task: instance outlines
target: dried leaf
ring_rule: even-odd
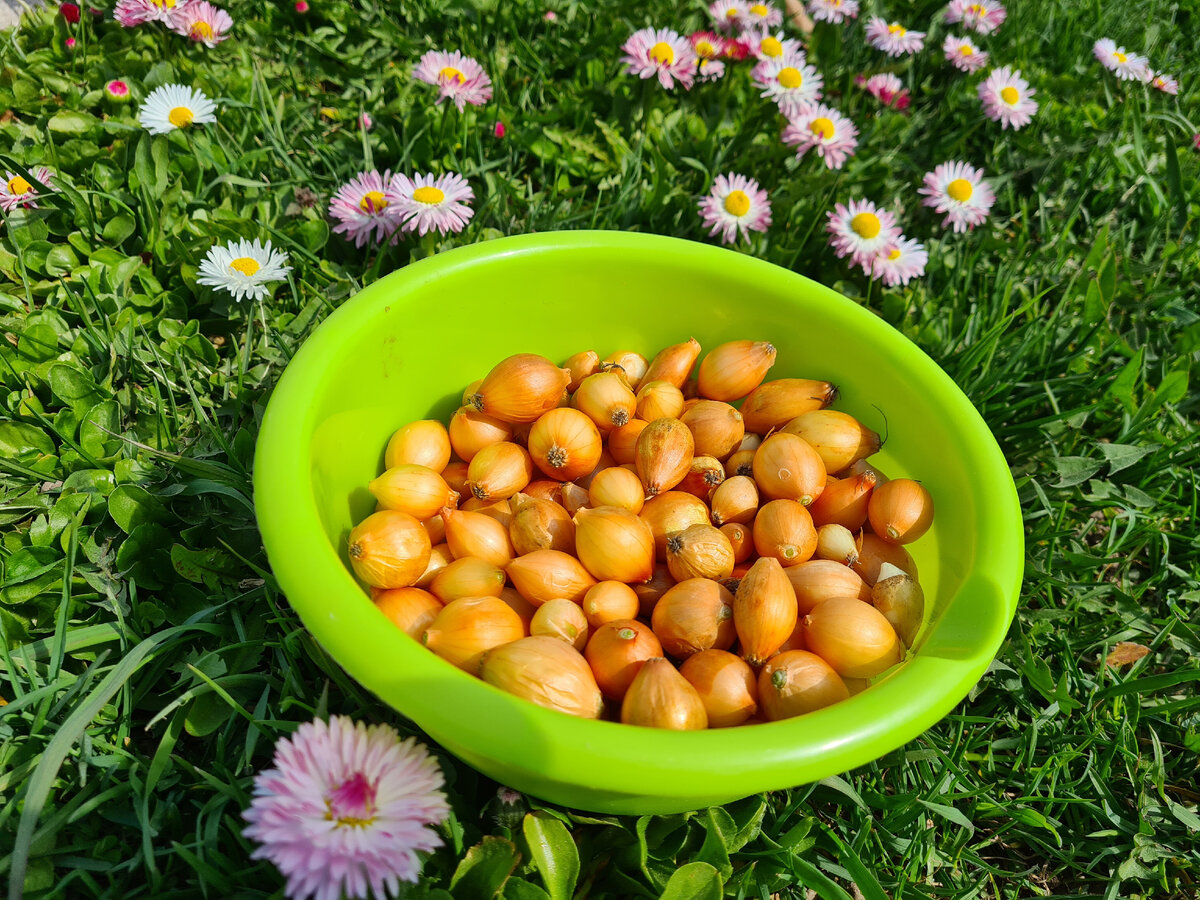
[[[1148,647],[1137,643],[1129,642],[1118,642],[1106,658],[1106,663],[1110,666],[1118,666],[1131,664],[1145,656],[1150,652]]]

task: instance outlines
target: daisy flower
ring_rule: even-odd
[[[723,77],[725,70],[725,65],[723,61],[701,58],[696,58],[696,78],[700,81],[713,81]]]
[[[749,45],[744,35],[736,38],[728,38],[725,45],[724,54],[725,58],[730,60],[739,61],[746,58],[749,54]]]
[[[959,23],[982,34],[992,33],[1005,21],[1007,13],[1002,4],[993,0],[951,0],[945,12],[945,21],[950,24]]]
[[[291,267],[287,265],[287,254],[273,249],[270,239],[263,246],[256,237],[255,241],[240,240],[226,246],[212,246],[199,267],[198,284],[223,290],[232,295],[235,301],[240,302],[249,297],[262,300],[270,296],[271,290],[266,283],[284,280]]]
[[[481,106],[491,99],[493,91],[490,79],[476,60],[457,51],[449,52],[431,49],[422,56],[413,70],[413,75],[417,80],[439,87],[438,104],[449,97],[461,113],[467,104]]]
[[[902,236],[891,211],[879,208],[869,200],[855,200],[845,205],[837,203],[834,211],[827,213],[829,221],[825,229],[831,234],[830,243],[839,258],[849,256],[853,264],[867,266],[881,248],[894,242]]]
[[[23,176],[6,170],[4,183],[0,184],[0,209],[7,213],[19,207],[36,209],[38,205],[35,199],[39,193],[37,187]],[[34,180],[47,188],[52,188],[53,173],[43,165],[29,170]]]
[[[125,81],[118,79],[113,79],[106,83],[104,89],[107,98],[117,103],[127,102],[131,96],[129,87]]]
[[[739,0],[715,0],[707,9],[717,28],[728,31],[740,26],[748,13],[747,4]]]
[[[450,231],[461,232],[473,215],[473,211],[467,203],[473,199],[473,192],[465,179],[456,172],[436,177],[431,173],[426,175],[417,175],[413,180],[402,174],[396,176],[393,183],[400,198],[400,213],[405,231],[417,231],[422,237],[433,228],[443,234]]]
[[[715,235],[720,231],[723,243],[735,243],[739,230],[742,237],[748,239],[750,231],[765,232],[771,223],[771,205],[766,191],[760,188],[756,180],[734,173],[717,176],[710,194],[700,201],[699,208],[704,224],[710,227],[709,235]]]
[[[906,109],[910,103],[910,95],[900,79],[892,73],[881,73],[861,81],[860,85],[877,100],[885,106],[893,106],[900,110]]]
[[[227,38],[233,23],[231,16],[225,11],[204,0],[190,0],[181,7],[170,23],[171,30],[211,49]]]
[[[139,118],[142,125],[152,134],[165,134],[183,127],[214,122],[216,105],[199,90],[176,84],[168,84],[155,89],[140,107]]]
[[[772,99],[784,115],[790,118],[806,111],[821,98],[822,77],[813,66],[807,64],[803,56],[783,57],[763,59],[753,70],[752,76],[763,88],[759,95]]]
[[[985,113],[989,118],[1002,123],[1002,130],[1011,126],[1015,130],[1029,123],[1039,106],[1032,98],[1034,92],[1025,80],[1020,77],[1020,72],[1006,66],[991,70],[986,80],[978,85],[977,91]]]
[[[621,60],[627,64],[627,72],[645,79],[657,76],[660,83],[665,89],[672,89],[677,79],[687,90],[691,87],[696,67],[696,59],[689,42],[672,30],[645,28],[634,33],[621,48],[625,53]]]
[[[133,27],[146,22],[160,21],[170,27],[175,16],[191,0],[118,0],[114,10],[114,19],[124,27]]]
[[[889,23],[877,16],[869,20],[865,30],[866,37],[871,46],[892,56],[916,53],[923,48],[925,33],[909,30],[897,23]]]
[[[859,0],[809,0],[808,10],[814,20],[829,22],[833,24],[840,24],[847,19],[857,18],[859,10]]]
[[[857,145],[857,130],[853,123],[833,108],[824,104],[817,104],[805,113],[792,118],[782,133],[782,139],[785,144],[796,147],[797,158],[801,158],[810,149],[822,158],[829,169],[840,169],[848,156],[852,155]]]
[[[381,173],[375,170],[361,172],[347,183],[341,186],[330,201],[329,213],[338,223],[333,230],[335,234],[342,234],[361,249],[375,232],[375,242],[380,243],[394,235],[401,226],[403,198],[396,185],[396,178],[388,171]]]
[[[754,0],[744,5],[744,12],[739,20],[744,29],[758,29],[762,30],[781,25],[783,20],[782,13],[777,7],[759,0]]]
[[[727,39],[710,32],[696,32],[688,36],[688,39],[696,58],[696,75],[699,80],[714,80],[719,78],[724,74],[725,64],[718,59],[724,52]]]
[[[1162,73],[1152,74],[1150,82],[1151,86],[1165,93],[1173,95],[1177,95],[1178,91],[1178,81],[1172,77]]]
[[[1093,47],[1093,53],[1102,65],[1114,73],[1118,79],[1127,80],[1150,81],[1151,73],[1147,58],[1137,54],[1127,54],[1123,47],[1118,47],[1111,39],[1103,38],[1096,41]]]
[[[364,131],[368,131],[372,129],[374,123],[372,117],[365,111],[360,114],[358,118],[358,126]]]
[[[994,191],[984,179],[982,170],[960,161],[951,161],[936,166],[934,171],[924,174],[924,187],[918,189],[918,193],[926,197],[921,203],[939,213],[947,213],[942,223],[943,228],[952,225],[954,232],[962,232],[984,223],[995,200]]]
[[[882,280],[886,286],[907,285],[912,278],[922,276],[929,256],[923,245],[917,241],[900,235],[894,240],[889,242],[879,249],[869,262],[864,264],[863,268],[870,277]]]
[[[749,54],[760,60],[788,56],[802,60],[806,58],[804,48],[798,40],[788,38],[781,32],[773,33],[755,30],[746,32],[742,37],[742,41],[746,44]]]
[[[287,879],[285,893],[296,900],[312,897],[316,900],[396,896],[403,881],[417,882],[421,864],[417,851],[433,851],[443,842],[431,827],[447,819],[450,809],[442,789],[445,780],[435,758],[411,737],[402,741],[394,728],[383,724],[367,726],[343,716],[333,716],[327,724],[320,719],[301,725],[290,738],[282,738],[275,746],[273,767],[255,776],[253,800],[242,816],[249,824],[243,833],[260,844],[251,857],[269,859]]]
[[[979,49],[970,39],[949,35],[944,39],[943,48],[945,57],[955,68],[968,73],[975,72],[987,64],[988,52]]]

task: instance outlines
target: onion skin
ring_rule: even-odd
[[[388,618],[394,624],[417,641],[442,610],[442,604],[431,592],[415,587],[404,587],[378,591],[372,599],[375,604]]]
[[[662,595],[654,609],[651,620],[651,627],[666,652],[677,659],[685,659],[703,650],[714,649],[729,650],[737,636],[733,622],[733,595],[718,582],[705,578],[690,578],[679,582]]]
[[[735,407],[723,401],[700,399],[689,405],[679,418],[693,434],[695,448],[694,453],[698,456],[711,456],[722,460],[731,455],[741,442],[745,434],[745,429],[742,415]]]
[[[573,554],[575,546],[575,526],[569,513],[558,503],[548,500],[536,498],[523,493],[517,493],[510,502],[514,510],[508,529],[511,541],[517,557],[541,549],[551,549]]]
[[[383,510],[369,515],[349,533],[348,552],[352,568],[357,576],[369,586],[387,589],[412,586],[422,576],[430,560],[431,546],[428,534],[417,519],[406,513],[395,510]]]
[[[726,477],[724,468],[720,461],[710,456],[695,456],[692,461],[688,472],[675,489],[684,492],[693,494],[707,503],[718,486],[723,483]]]
[[[848,566],[853,565],[858,560],[858,553],[854,535],[844,526],[833,524],[828,524],[817,527],[817,546],[814,554],[815,558],[832,560]]]
[[[411,422],[398,429],[392,436],[385,451],[385,468],[389,469],[401,464],[414,464],[424,466],[440,474],[450,460],[452,449],[447,428],[439,421],[430,419]]]
[[[679,582],[694,578],[707,579],[721,579],[731,575],[735,563],[734,552],[729,540],[719,529],[707,524],[695,524],[667,539],[667,564],[672,576]]]
[[[636,473],[620,466],[615,466],[598,473],[588,488],[589,506],[617,506],[625,508],[636,515],[640,513],[645,503],[644,489]]]
[[[557,407],[572,377],[570,370],[559,367],[544,357],[534,354],[524,353],[510,356],[495,366],[482,381],[477,392],[469,398],[469,403],[478,411],[506,422],[515,423],[533,422],[546,412]]]
[[[868,517],[873,531],[882,539],[897,544],[908,544],[918,539],[927,532],[932,523],[934,514],[933,500],[927,489],[917,481],[905,478],[897,478],[877,487],[872,493],[868,509]]]
[[[544,414],[533,424],[528,437],[529,454],[540,471],[548,477],[561,481],[572,481],[592,472],[600,461],[603,449],[600,432],[590,418],[576,409],[557,408]]]
[[[747,396],[740,407],[747,431],[762,434],[781,427],[802,414],[829,406],[837,397],[837,388],[829,382],[795,378],[786,378],[764,382]]]
[[[660,350],[650,363],[643,377],[643,382],[658,380],[664,380],[681,389],[687,382],[693,367],[701,351],[701,345],[693,338],[689,338],[686,342],[669,346]]]
[[[727,402],[744,397],[760,385],[776,359],[776,348],[768,342],[757,342],[750,340],[735,340],[721,344],[708,353],[701,362],[698,370],[697,389],[700,397]]]
[[[901,661],[902,650],[898,636],[890,623],[874,606],[851,596],[826,600],[804,616],[804,639],[807,647],[822,658],[843,677],[860,678],[872,678]]]
[[[684,401],[683,395],[679,388],[663,380],[643,382],[638,389],[636,396],[637,402],[636,417],[648,421],[663,417],[676,418],[682,413]]]
[[[807,442],[795,435],[778,432],[766,438],[755,452],[752,464],[753,476],[761,494],[769,499],[793,499],[806,506],[818,499],[825,487],[827,474],[821,458]]]
[[[834,409],[818,409],[802,413],[787,423],[781,430],[804,438],[820,455],[829,473],[834,474],[847,469],[856,462],[875,453],[880,449],[881,443],[879,435],[848,414]]]
[[[617,620],[603,624],[594,631],[585,649],[585,656],[604,696],[617,701],[622,700],[634,678],[646,660],[661,657],[663,652],[660,642],[651,629],[636,620]]]
[[[692,686],[667,659],[653,658],[644,663],[631,683],[623,699],[621,709],[621,721],[626,724],[677,730],[700,730],[708,727],[707,715],[702,699]]]
[[[533,478],[533,463],[527,450],[518,444],[510,441],[501,441],[483,448],[471,459],[468,472],[468,485],[475,499],[483,501],[505,499],[523,490]]]
[[[661,418],[651,422],[638,436],[635,461],[637,472],[648,497],[671,490],[687,475],[694,455],[694,441],[691,431],[679,419]]]
[[[557,598],[546,602],[536,609],[530,623],[529,630],[530,634],[548,636],[568,643],[577,651],[581,653],[585,647],[590,634],[588,621],[580,605],[566,598]]]
[[[918,580],[918,571],[915,561],[902,545],[889,542],[870,532],[862,532],[859,541],[859,559],[852,567],[855,572],[861,576],[868,586],[873,586],[878,579],[880,568],[884,562],[888,562],[907,573],[914,580]]]
[[[369,483],[368,488],[384,508],[400,510],[421,521],[436,516],[443,506],[456,505],[459,495],[450,488],[438,472],[423,465],[402,463],[387,469],[384,473]]]
[[[711,512],[713,524],[720,526],[730,523],[746,524],[753,521],[760,505],[760,499],[758,489],[752,478],[741,475],[736,475],[728,478],[715,488],[710,498]]]
[[[578,603],[596,582],[576,557],[556,550],[540,549],[512,560],[505,570],[507,575],[519,593],[537,607],[554,598],[566,598]]]
[[[639,515],[649,524],[654,538],[656,557],[660,562],[666,562],[667,554],[667,541],[671,536],[684,530],[694,524],[709,524],[709,510],[703,501],[691,494],[680,491],[669,491],[647,499]]]
[[[871,598],[874,605],[894,628],[906,647],[911,648],[923,622],[925,607],[923,590],[917,582],[906,574],[902,573],[878,580],[871,589]]]
[[[566,389],[572,393],[577,390],[583,379],[593,374],[599,370],[600,360],[598,353],[593,350],[578,352],[566,360],[563,365],[571,374],[571,379]]]
[[[652,577],[655,561],[655,547],[654,536],[648,524],[637,515],[622,507],[581,508],[575,515],[576,533],[576,553],[584,568],[598,581],[613,580],[628,583],[644,582]]]
[[[598,718],[603,710],[603,698],[585,659],[568,644],[555,638],[531,635],[493,649],[482,657],[479,674],[482,680],[515,695],[547,708],[585,718]]]
[[[795,566],[812,558],[817,546],[817,534],[807,510],[795,500],[773,500],[763,505],[753,521],[752,532],[755,548],[760,556],[774,558],[784,566]]]
[[[812,712],[848,698],[850,694],[845,683],[836,671],[818,655],[802,650],[790,650],[779,654],[767,661],[758,676],[758,693],[761,712],[768,721],[776,721]]]
[[[798,565],[785,568],[785,574],[792,585],[797,598],[799,615],[803,616],[818,604],[834,597],[852,596],[864,602],[871,602],[871,589],[855,571],[843,564],[829,560],[812,559]]]
[[[460,598],[446,605],[427,629],[421,642],[443,659],[473,675],[478,675],[482,657],[488,650],[520,639],[525,636],[525,627],[518,614],[502,600],[494,596]]]
[[[640,611],[640,603],[638,595],[633,588],[623,582],[611,581],[601,581],[587,591],[582,601],[582,608],[590,628],[595,629],[608,622],[636,618]]]
[[[699,652],[685,660],[678,671],[695,688],[705,707],[709,728],[730,727],[742,724],[758,712],[758,682],[752,669],[744,660],[725,650],[712,649]]]
[[[751,666],[759,666],[771,657],[790,635],[795,627],[798,614],[796,596],[779,562],[772,558],[764,557],[757,560],[741,580],[734,598],[734,623],[740,643],[741,654]]]
[[[619,369],[598,372],[584,379],[572,397],[571,405],[591,419],[601,434],[606,435],[634,419],[637,406],[637,399],[627,380]]]
[[[614,366],[620,371],[626,382],[635,393],[645,381],[645,374],[648,370],[649,364],[645,357],[635,351],[625,350],[619,350],[608,355],[601,361],[601,371],[612,370]]]
[[[440,571],[432,581],[429,590],[443,605],[461,597],[474,596],[499,596],[505,584],[505,574],[502,569],[484,560],[473,557],[466,557],[456,560]]]
[[[512,560],[515,555],[506,527],[495,518],[484,513],[446,507],[442,510],[441,515],[445,523],[447,542],[456,559],[468,556],[478,557],[500,568],[505,568]]]
[[[816,525],[839,525],[855,532],[862,528],[867,518],[869,503],[876,485],[876,477],[873,471],[868,470],[859,475],[842,479],[830,478],[821,494],[808,508]]]

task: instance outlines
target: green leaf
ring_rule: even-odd
[[[1158,446],[1142,446],[1101,442],[1097,445],[1109,466],[1109,475],[1118,472],[1136,463],[1145,456],[1154,452]]]
[[[79,265],[80,261],[70,246],[66,245],[57,245],[47,254],[44,270],[50,277],[59,277],[68,274]]]
[[[803,858],[795,857],[791,862],[796,871],[800,884],[813,890],[821,900],[852,900],[851,896],[847,893],[814,865]]]
[[[965,829],[973,834],[975,827],[973,823],[967,816],[957,809],[951,806],[935,803],[918,798],[918,803],[927,809],[957,826]]]
[[[143,522],[132,529],[128,536],[119,546],[116,556],[116,567],[118,572],[127,572],[136,564],[147,560],[156,551],[166,550],[174,540],[173,534],[161,525],[154,522]]]
[[[236,566],[228,554],[217,548],[202,550],[192,550],[176,542],[171,548],[171,560],[176,571],[186,579],[195,583],[201,583],[210,588],[216,588],[220,582],[236,572]]]
[[[46,322],[36,322],[26,326],[22,331],[18,339],[17,352],[23,358],[33,362],[42,362],[50,360],[59,355],[59,335],[53,326]]]
[[[1110,253],[1104,258],[1097,275],[1097,283],[1104,300],[1106,307],[1111,304],[1115,296],[1116,276],[1116,262],[1114,254]]]
[[[705,862],[697,861],[686,864],[675,871],[668,881],[665,888],[661,894],[659,900],[722,900],[724,883],[716,868]]]
[[[1132,358],[1127,362],[1108,389],[1107,394],[1117,399],[1128,414],[1134,414],[1137,409],[1137,403],[1133,393],[1141,378],[1145,352],[1144,348],[1139,348]]]
[[[62,489],[63,494],[71,492],[90,493],[98,494],[107,497],[116,486],[115,476],[109,469],[82,469],[71,473],[63,482]]]
[[[1082,483],[1092,477],[1102,467],[1103,462],[1086,457],[1074,456],[1052,458],[1050,461],[1059,477],[1059,481],[1055,483],[1053,487],[1071,487]]]
[[[575,842],[565,825],[559,820],[541,811],[535,811],[526,815],[523,824],[523,832],[530,849],[532,861],[541,877],[552,900],[570,900],[574,892],[580,869],[580,860]]]
[[[80,424],[80,444],[84,451],[98,460],[109,458],[117,453],[121,446],[121,439],[113,435],[120,430],[120,405],[114,400],[107,400],[92,407],[84,416]]]
[[[503,900],[549,900],[550,895],[542,888],[530,882],[520,878],[511,877],[505,884],[502,895]]]
[[[1182,178],[1173,135],[1169,130],[1164,130],[1166,171],[1165,176],[1175,214],[1176,228],[1181,230],[1185,227],[1187,219],[1188,199],[1182,185]]]
[[[184,724],[187,732],[194,737],[204,737],[218,729],[234,714],[227,702],[216,693],[209,691],[195,698],[189,705]]]
[[[81,416],[96,405],[106,399],[87,369],[79,366],[64,363],[51,366],[47,377],[51,390],[57,398]]]
[[[136,526],[144,523],[165,521],[167,514],[160,501],[139,485],[125,484],[115,489],[110,496],[108,506],[109,514],[117,525],[129,535]]]
[[[514,843],[500,836],[486,835],[480,843],[469,849],[457,867],[450,881],[450,891],[457,900],[491,900],[499,894],[507,880],[520,861],[521,856]]]
[[[54,455],[56,448],[54,441],[41,429],[31,424],[14,422],[0,423],[0,455],[9,458],[15,458],[27,453],[36,453],[46,455]]]
[[[52,116],[46,125],[50,131],[64,134],[77,135],[84,135],[88,134],[99,125],[99,120],[90,114],[74,110],[61,109]]]
[[[729,836],[736,832],[736,827],[731,816],[721,807],[711,807],[706,810],[705,833],[704,843],[694,857],[696,861],[709,863],[718,871],[724,880],[732,876],[732,867],[729,857]]]
[[[112,217],[106,222],[102,232],[103,240],[118,246],[136,230],[136,221],[127,213],[122,212]]]

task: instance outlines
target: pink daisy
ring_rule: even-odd
[[[125,102],[129,100],[131,95],[128,85],[125,81],[118,79],[113,79],[106,83],[104,88],[106,96],[111,100],[118,102]]]
[[[870,277],[882,280],[888,286],[907,284],[913,278],[924,274],[928,258],[927,252],[922,244],[915,240],[900,235],[892,241],[881,247],[868,263],[864,263],[863,268]]]
[[[985,81],[978,85],[977,91],[985,113],[990,118],[1001,123],[1003,129],[1011,127],[1016,130],[1029,123],[1039,106],[1032,98],[1034,92],[1025,80],[1020,77],[1020,72],[1005,66],[991,71]]]
[[[1124,47],[1119,47],[1111,39],[1103,38],[1096,41],[1093,47],[1093,53],[1103,66],[1113,72],[1118,79],[1125,80],[1150,81],[1151,72],[1147,58],[1137,54],[1126,54]]]
[[[727,31],[739,28],[747,13],[747,4],[739,0],[715,0],[707,9],[717,28]]]
[[[764,88],[759,95],[772,99],[784,115],[790,118],[806,111],[815,103],[821,99],[822,77],[813,66],[807,64],[803,55],[764,59],[755,66],[751,76]]]
[[[696,58],[689,41],[670,29],[645,28],[635,32],[622,47],[625,54],[621,59],[627,66],[627,72],[645,79],[657,76],[660,83],[665,89],[673,89],[676,79],[688,90],[692,85],[696,66]]]
[[[1152,74],[1150,82],[1151,86],[1167,94],[1174,95],[1178,95],[1178,82],[1172,77],[1162,73]]]
[[[957,69],[969,73],[977,71],[988,63],[988,53],[982,50],[967,38],[949,35],[944,39],[943,48],[945,57]]]
[[[916,53],[923,48],[925,33],[909,30],[897,23],[889,23],[877,16],[869,20],[865,30],[866,37],[871,46],[892,56],[897,56]]]
[[[38,208],[35,198],[39,195],[38,188],[22,175],[6,170],[5,180],[0,186],[0,209],[7,213],[19,207],[26,208]],[[48,189],[53,189],[53,172],[42,165],[29,170],[35,181]]]
[[[464,110],[466,103],[480,107],[492,98],[492,85],[490,79],[476,60],[457,51],[450,52],[432,49],[422,56],[413,70],[413,75],[417,80],[439,87],[438,104],[450,97],[460,112]]]
[[[696,78],[700,81],[713,81],[723,77],[725,70],[725,63],[719,60],[707,59],[698,57],[696,60]]]
[[[181,7],[170,23],[171,30],[211,49],[228,37],[228,33],[233,25],[233,20],[228,13],[204,0],[190,0]]]
[[[910,105],[910,94],[898,77],[891,73],[880,73],[862,81],[860,85],[877,100],[885,106],[893,106],[897,109],[904,110]]]
[[[939,213],[947,213],[942,223],[943,227],[952,226],[955,232],[962,232],[973,228],[986,220],[995,201],[994,191],[984,179],[982,171],[960,160],[940,164],[924,176],[924,187],[918,189],[918,193],[926,197],[921,203]]]
[[[395,235],[402,223],[402,195],[397,191],[396,178],[388,170],[383,173],[374,170],[361,172],[338,190],[330,201],[329,213],[338,223],[333,230],[335,234],[342,234],[361,248],[375,235],[374,239],[378,244]]]
[[[719,59],[724,52],[727,39],[712,32],[695,32],[687,37],[696,57],[696,77],[700,80],[716,80],[724,74],[725,64]]]
[[[961,22],[966,27],[983,34],[993,33],[1005,21],[1007,14],[1002,4],[993,0],[951,0],[945,12],[945,22],[952,24]]]
[[[191,0],[118,0],[114,12],[114,19],[124,27],[133,27],[146,22],[160,21],[170,27],[175,17]]]
[[[776,7],[761,0],[751,0],[745,4],[745,10],[741,17],[740,22],[743,29],[754,29],[765,30],[782,24],[782,12]]]
[[[808,9],[813,19],[819,21],[825,21],[835,24],[840,24],[847,19],[857,18],[859,10],[859,0],[809,0]]]
[[[829,220],[826,229],[831,234],[830,243],[839,258],[850,256],[852,264],[867,266],[880,249],[896,241],[902,236],[893,213],[878,207],[869,200],[854,200],[845,205],[839,203],[835,205],[835,210],[826,214]]]
[[[465,179],[455,172],[436,177],[432,173],[424,175],[418,175],[411,179],[404,175],[397,175],[394,183],[400,196],[400,213],[404,220],[404,231],[416,230],[421,237],[432,229],[444,234],[450,231],[461,232],[473,215],[473,211],[467,203],[473,199],[473,192]]]
[[[739,174],[717,175],[711,193],[700,201],[699,210],[706,226],[710,226],[710,236],[720,231],[723,243],[735,243],[739,230],[742,237],[748,239],[750,231],[765,232],[771,223],[771,206],[766,191],[760,188],[757,181]]]
[[[796,147],[797,158],[801,158],[808,150],[812,150],[823,159],[828,169],[840,169],[848,156],[852,155],[857,145],[857,129],[850,120],[831,107],[824,104],[817,104],[806,112],[792,118],[781,134],[784,144]]]
[[[748,54],[754,56],[759,60],[789,56],[793,58],[805,59],[805,53],[802,45],[799,41],[786,37],[782,31],[774,34],[764,31],[753,30],[745,33],[741,37],[748,50]]]
[[[445,780],[435,758],[412,738],[402,741],[394,728],[383,724],[367,726],[343,716],[332,716],[328,724],[318,719],[300,726],[292,736],[276,742],[273,767],[255,776],[253,800],[242,816],[249,824],[243,834],[260,844],[251,857],[269,859],[287,879],[286,894],[293,899],[337,900],[342,896],[357,898],[392,896],[398,893],[401,881],[417,882],[421,866],[417,851],[434,851],[443,841],[431,827],[447,819],[450,809],[442,789]]]

